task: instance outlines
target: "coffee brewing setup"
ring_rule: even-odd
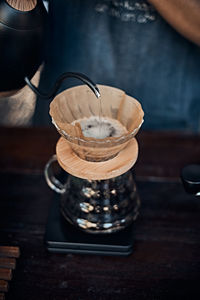
[[[140,104],[137,100],[127,95],[122,90],[109,86],[97,85],[101,95],[98,100],[91,89],[86,84],[65,90],[56,96],[50,104],[50,113],[53,123],[61,136],[56,145],[56,154],[50,159],[45,168],[45,175],[47,183],[58,195],[57,199],[53,202],[48,221],[45,241],[49,251],[67,253],[86,253],[116,255],[127,255],[131,253],[133,248],[133,221],[137,218],[140,202],[133,176],[131,169],[138,157],[138,145],[135,137],[143,122],[144,113]],[[68,176],[63,183],[54,174],[53,165],[56,161]],[[94,137],[85,137],[84,132],[94,130],[95,125],[102,137],[97,139],[98,131]],[[118,123],[123,130],[120,135],[114,136],[113,132],[117,127]],[[87,124],[83,128],[83,121]],[[106,126],[108,130],[104,131]]]
[[[138,144],[135,137],[143,122],[144,113],[140,104],[137,100],[129,96],[122,90],[112,87],[100,85],[96,86],[85,74],[69,72],[60,75],[51,91],[47,93],[41,93],[30,81],[43,60],[48,16],[42,0],[0,0],[0,64],[1,68],[0,87],[0,97],[11,96],[27,84],[41,98],[51,99],[50,110],[52,121],[61,136],[58,141],[55,150],[56,154],[50,159],[45,168],[45,177],[48,184],[55,192],[55,198],[52,202],[46,229],[45,242],[47,249],[52,252],[63,253],[84,253],[114,255],[129,255],[133,249],[133,221],[137,218],[140,202],[136,186],[131,169],[136,162],[138,155]],[[74,87],[57,94],[62,82],[69,77],[73,77],[82,81],[85,85]],[[55,166],[62,170],[62,176],[56,177]],[[89,134],[95,130],[95,134]]]

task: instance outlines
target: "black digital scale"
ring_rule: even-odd
[[[65,220],[60,211],[60,205],[59,196],[55,194],[50,210],[46,227],[46,231],[44,239],[48,251],[56,253],[68,253],[89,254],[100,255],[123,256],[127,256],[131,254],[133,250],[133,243],[134,237],[133,226],[134,224],[116,233],[106,234],[94,234],[86,233],[75,227]]]

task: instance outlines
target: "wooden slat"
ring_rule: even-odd
[[[5,300],[5,294],[4,293],[0,293],[0,300]]]
[[[8,282],[4,280],[0,280],[0,292],[7,292],[8,290],[8,286],[9,286]]]
[[[0,279],[5,280],[11,280],[12,278],[12,270],[11,269],[1,268],[0,269]]]
[[[0,246],[0,257],[9,257],[18,258],[20,255],[20,251],[19,247],[7,246]]]
[[[6,268],[15,269],[16,265],[16,259],[14,258],[0,257],[0,267]]]

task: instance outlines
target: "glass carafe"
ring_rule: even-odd
[[[67,174],[63,171],[67,177],[63,184],[55,175],[53,164],[58,162],[55,154],[46,165],[45,170],[45,177],[48,184],[54,191],[60,194],[60,207],[61,213],[66,220],[75,226],[86,232],[98,234],[99,233],[110,233],[118,231],[128,226],[137,218],[140,204],[140,201],[137,192],[136,185],[134,181],[132,172],[129,171],[119,176],[105,180],[89,180],[83,179]]]

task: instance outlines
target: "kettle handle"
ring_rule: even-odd
[[[54,191],[60,194],[64,194],[66,192],[66,188],[64,184],[63,184],[54,176],[52,168],[52,164],[55,162],[57,162],[57,157],[55,153],[49,160],[45,166],[44,173],[46,181],[49,187]]]
[[[95,83],[91,82],[93,81],[85,75],[81,73],[71,72],[65,72],[57,78],[57,79],[52,90],[46,93],[43,93],[39,91],[37,87],[32,84],[28,77],[25,77],[24,79],[26,83],[30,88],[35,93],[42,98],[49,99],[50,99],[54,98],[60,87],[62,82],[67,78],[71,78],[70,77],[79,79],[80,80],[89,86],[89,87],[93,92],[98,99],[100,97],[100,93],[98,88]]]

